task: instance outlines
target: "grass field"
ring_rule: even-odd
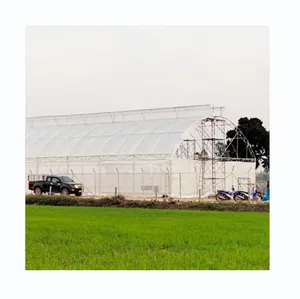
[[[152,270],[251,269],[269,269],[269,213],[192,211],[108,208],[70,207],[26,206],[26,269],[48,269],[85,270],[101,269]]]

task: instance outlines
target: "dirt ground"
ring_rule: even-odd
[[[132,200],[147,201],[151,201],[156,200],[160,202],[166,201],[167,202],[171,200],[179,201],[180,202],[217,202],[215,198],[214,197],[206,198],[201,198],[200,201],[199,200],[199,198],[170,198],[166,198],[156,197],[158,198],[153,197],[131,196],[126,196],[127,195],[124,196],[126,200]],[[93,198],[98,199],[108,197],[106,196],[92,196]],[[236,201],[230,200],[226,200],[222,202],[225,203],[233,203]],[[259,203],[261,202],[258,200],[252,200],[253,205],[254,204]],[[82,196],[85,197],[92,197],[90,196]]]
[[[130,196],[124,195],[124,198],[127,200],[132,200],[147,201],[151,201],[156,200],[160,202],[164,202],[165,201],[167,202],[173,200],[181,202],[217,202],[215,198],[214,197],[206,198],[201,198],[199,201],[199,198],[164,198],[160,197],[154,198],[156,197],[142,196]],[[107,194],[109,195],[98,196],[88,195],[84,195],[81,197],[86,198],[92,198],[90,197],[97,199],[114,196],[111,194]],[[232,200],[225,200],[224,203],[230,203],[235,202]],[[252,203],[258,203],[261,201],[257,200],[259,201],[252,200]]]
[[[173,200],[183,202],[199,202],[199,198],[170,198],[166,198],[156,197],[158,198],[153,197],[149,197],[145,196],[146,197],[138,196],[126,196],[126,195],[124,196],[126,200],[132,200],[147,201],[151,201],[155,200],[160,201],[160,202]],[[217,200],[214,198],[201,198],[200,201],[203,202],[214,202]],[[99,198],[103,198],[107,196],[91,196],[93,197],[98,199]],[[90,196],[82,196],[85,197],[92,197]]]

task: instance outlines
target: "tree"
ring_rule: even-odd
[[[195,153],[195,160],[206,160],[208,157],[208,152],[207,154],[206,150],[202,150],[200,153],[198,152]]]
[[[225,147],[227,147],[225,143],[221,142],[217,142],[215,145],[216,147],[215,151],[215,155],[218,157],[229,157],[229,151],[225,149],[227,148]]]
[[[243,133],[249,142],[255,154],[256,158],[256,168],[261,165],[267,172],[269,169],[269,131],[266,130],[261,120],[257,118],[250,118],[244,117],[239,119],[237,128]],[[228,146],[231,142],[233,146],[229,146],[228,150],[231,157],[236,157],[243,158],[250,157],[249,152],[244,142],[236,137],[236,130],[231,130],[227,132],[227,144]]]

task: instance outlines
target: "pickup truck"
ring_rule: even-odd
[[[74,194],[77,196],[81,196],[82,194],[82,184],[76,183],[73,180],[66,176],[56,176],[50,175],[52,176],[46,176],[44,180],[32,181],[28,180],[28,189],[33,191],[37,195],[41,195],[44,193],[59,193],[63,195],[67,195]]]

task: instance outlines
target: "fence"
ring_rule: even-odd
[[[270,179],[270,177],[269,173],[261,172],[256,174],[256,186],[257,190],[258,190],[263,194],[267,193],[266,192],[267,187],[267,183]]]
[[[211,192],[212,180],[209,178],[202,179],[201,174],[196,172],[186,173],[121,173],[117,171],[114,173],[100,173],[94,170],[93,173],[74,173],[72,170],[68,173],[60,173],[57,175],[65,175],[70,177],[76,182],[83,184],[84,188],[83,195],[104,196],[110,196],[115,194],[115,187],[118,193],[126,196],[139,197],[161,197],[165,195],[176,198],[192,198],[207,197],[215,195]],[[249,176],[249,172],[245,173],[237,173],[232,172],[223,174],[221,178],[215,180],[217,190],[221,189],[230,190],[233,185],[235,189],[248,191],[252,186],[256,184],[258,190],[265,193],[267,181],[269,177],[268,175],[262,176],[253,175]],[[41,179],[41,175],[37,176],[31,173],[26,173],[26,192],[28,193],[28,177],[32,180]]]

